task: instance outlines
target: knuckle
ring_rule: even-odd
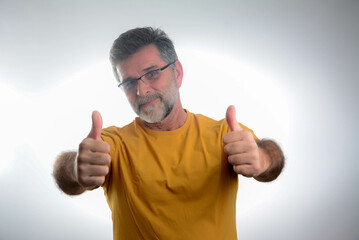
[[[226,144],[228,143],[228,134],[225,134],[222,139],[223,143]]]
[[[105,177],[87,177],[85,178],[81,178],[83,179],[79,180],[80,185],[82,185],[84,187],[91,188],[97,186],[99,186],[103,184],[105,180]]]
[[[111,156],[108,154],[106,158],[107,162],[107,164],[110,164],[111,162]]]
[[[250,154],[250,158],[254,160],[257,160],[259,155],[258,154],[256,151],[252,151]]]
[[[230,164],[234,164],[235,160],[234,162],[234,156],[228,156],[228,161]]]
[[[251,136],[251,132],[247,130],[244,130],[243,133],[243,135],[247,137]]]
[[[248,140],[253,139],[253,136],[251,132],[246,130],[242,132],[244,133],[243,134],[244,138]]]
[[[224,152],[228,154],[229,152],[230,146],[229,145],[225,145],[224,148]]]
[[[109,172],[109,167],[106,166],[104,170],[104,176],[106,176]]]
[[[98,176],[102,176],[103,174],[103,170],[102,166],[94,166],[94,168],[92,170],[92,174]]]
[[[95,144],[97,145],[97,148],[99,152],[108,153],[110,152],[110,147],[108,143],[101,140],[96,140]]]
[[[240,168],[236,166],[233,166],[233,168],[234,172],[238,174],[242,174]]]
[[[79,145],[79,149],[78,147],[79,151],[79,152],[83,150],[84,148],[84,144],[82,141]]]
[[[249,178],[252,177],[250,174],[245,173],[241,174],[245,177]]]
[[[255,173],[259,171],[260,169],[260,167],[258,163],[256,163],[252,165],[252,168]]]
[[[87,184],[87,178],[82,175],[79,175],[78,177],[78,181],[82,186],[86,186]]]
[[[251,149],[256,150],[258,149],[258,146],[256,142],[255,141],[251,141],[251,145],[250,143]],[[254,139],[253,138],[253,140],[254,140]]]
[[[97,177],[97,178],[93,180],[93,186],[98,186],[102,185],[105,181],[105,177]]]
[[[77,159],[77,161],[79,165],[85,162],[85,157],[83,153],[84,152],[79,152]]]
[[[230,155],[228,159],[231,164],[234,165],[240,165],[241,161],[240,156],[238,155]]]
[[[98,185],[100,186],[101,185],[105,182],[105,177],[101,177],[100,181]]]
[[[83,177],[84,176],[86,175],[86,170],[87,170],[86,166],[85,166],[82,164],[77,166],[78,170],[77,168],[79,176]]]
[[[83,140],[79,145],[79,150],[81,151],[88,148],[88,142],[86,141],[87,139]]]
[[[108,167],[106,166],[101,166],[99,165],[95,167],[92,170],[91,174],[92,174],[98,177],[105,176],[106,176],[109,171]]]
[[[111,149],[110,150],[110,145],[106,142],[104,142],[105,148],[106,153],[109,153]]]
[[[106,166],[102,171],[102,176],[106,176],[108,172],[108,168]]]
[[[96,161],[98,165],[108,165],[110,162],[110,156],[109,158],[108,154],[99,154],[96,159],[98,160]]]

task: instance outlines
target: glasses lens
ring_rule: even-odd
[[[154,70],[147,73],[138,79],[128,80],[124,82],[119,85],[124,91],[132,91],[137,88],[138,82],[139,80],[146,84],[149,84],[154,82],[160,78],[161,72],[162,71],[164,70],[172,64],[175,62],[172,62],[163,67],[164,68]]]
[[[144,81],[148,81],[149,82],[157,80],[160,76],[160,69],[156,70],[146,73],[142,78]]]
[[[121,85],[124,91],[130,91],[136,88],[137,84],[137,80],[130,80],[128,81],[127,81],[123,83],[121,84],[123,85]]]

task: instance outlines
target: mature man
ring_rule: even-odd
[[[111,50],[110,57],[114,72],[131,106],[138,116],[132,123],[121,128],[113,127],[102,129],[102,117],[95,110],[92,115],[92,128],[90,133],[79,145],[78,152],[64,152],[57,158],[54,168],[54,176],[59,187],[67,194],[74,195],[102,186],[112,213],[114,239],[236,239],[236,198],[238,183],[238,174],[248,177],[253,177],[259,181],[272,181],[279,175],[284,165],[284,158],[281,150],[272,140],[258,140],[252,131],[236,121],[234,106],[227,108],[226,120],[216,121],[199,114],[194,114],[182,107],[179,91],[182,83],[183,71],[181,63],[178,59],[172,42],[162,30],[147,27],[129,30],[116,39]]]

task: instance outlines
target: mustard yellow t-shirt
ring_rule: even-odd
[[[224,152],[222,139],[224,135],[230,131],[225,120],[216,121],[199,114],[194,114],[187,111],[187,120],[181,128],[171,131],[155,131],[144,127],[140,119],[136,118],[132,123],[121,128],[115,127],[106,128],[102,132],[102,139],[110,144],[112,161],[109,173],[103,186],[107,201],[112,212],[114,240],[143,239],[182,239],[186,240],[195,239],[237,239],[236,228],[236,197],[238,185],[237,177],[228,161]],[[251,130],[242,125],[244,129]]]

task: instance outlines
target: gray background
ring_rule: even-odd
[[[185,73],[181,94],[185,108],[196,113],[202,113],[216,119],[223,119],[227,105],[234,104],[237,108],[237,119],[254,130],[258,137],[275,138],[282,147],[287,158],[286,169],[277,181],[265,184],[241,177],[237,205],[237,227],[239,239],[359,239],[359,196],[357,174],[359,166],[357,140],[359,46],[359,1],[194,1],[0,1],[0,144],[1,148],[0,167],[0,239],[112,239],[111,215],[101,189],[75,197],[68,197],[57,189],[51,176],[52,166],[57,154],[64,150],[77,148],[78,143],[87,135],[91,125],[91,110],[98,109],[102,114],[105,126],[127,124],[135,117],[122,92],[117,88],[107,59],[110,46],[115,38],[124,31],[137,26],[153,26],[163,28],[174,41]]]

